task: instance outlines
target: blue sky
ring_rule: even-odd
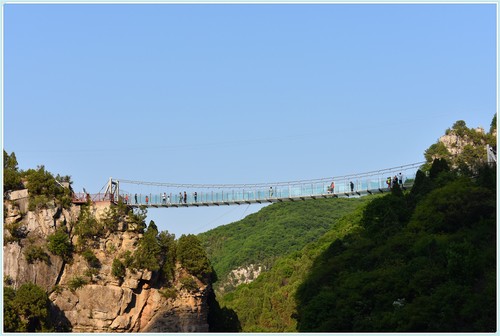
[[[458,120],[465,120],[469,127],[483,126],[487,130],[497,107],[496,5],[490,4],[287,4],[249,4],[65,5],[5,4],[4,9],[4,80],[3,141],[6,152],[15,152],[21,169],[33,168],[43,163],[53,174],[72,175],[74,189],[98,192],[110,177],[134,180],[179,183],[256,183],[320,178],[369,171],[422,161],[424,151]],[[162,229],[176,234],[197,233],[237,220],[257,210],[259,206],[149,210],[149,217]]]

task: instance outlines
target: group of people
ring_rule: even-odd
[[[334,193],[335,191],[335,183],[332,181],[330,185],[327,189],[327,192],[330,193]],[[351,192],[354,192],[354,188],[355,186],[353,182],[351,181],[350,180],[349,184]]]
[[[387,186],[389,189],[393,187],[395,185],[403,185],[403,176],[401,172],[399,174],[394,176],[395,177],[387,177],[386,182]]]
[[[179,192],[178,199],[178,204],[183,204],[181,203],[187,204],[187,200],[188,196],[186,191],[183,192],[185,193]],[[161,195],[162,204],[167,205],[167,204],[171,204],[171,196],[165,192],[164,191]],[[134,196],[135,205],[136,204],[140,204],[137,192]],[[194,202],[198,202],[198,196],[197,191],[193,193]],[[148,205],[150,201],[151,201],[150,196],[146,195],[145,198],[145,204]],[[125,204],[128,204],[128,195],[124,195],[124,200]]]

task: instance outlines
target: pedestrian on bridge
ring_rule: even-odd
[[[354,184],[351,180],[350,183],[351,192],[354,192]]]
[[[148,204],[149,199],[147,195],[146,194],[145,200],[147,206]]]
[[[165,204],[166,204],[166,193],[164,192],[162,196],[162,203]]]
[[[184,192],[184,202],[186,205],[187,201],[187,194],[185,190]]]
[[[181,192],[179,192],[179,203],[182,203],[183,197]]]
[[[330,187],[328,191],[331,193],[335,193],[334,192],[335,185],[333,181],[332,180]]]
[[[269,196],[272,197],[273,195],[273,190],[272,185],[269,190]]]
[[[139,204],[138,203],[137,193],[136,192],[134,198],[135,196],[135,204]]]
[[[197,200],[197,193],[195,190],[194,195],[194,201],[196,204]]]

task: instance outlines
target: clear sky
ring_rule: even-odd
[[[231,4],[68,5],[5,4],[4,9],[4,78],[3,145],[8,153],[15,152],[21,169],[35,168],[42,164],[54,174],[71,175],[75,191],[99,192],[110,177],[134,180],[179,183],[254,183],[310,179],[364,172],[422,161],[424,151],[458,120],[464,120],[469,127],[483,126],[487,131],[497,108],[496,4]],[[153,219],[160,229],[177,234],[198,233],[242,218],[261,207],[241,205],[228,207],[149,210],[148,220]]]

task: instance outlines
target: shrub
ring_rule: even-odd
[[[92,213],[89,206],[83,205],[81,209],[80,215],[76,224],[75,223],[74,231],[75,235],[78,235],[78,248],[82,250],[86,249],[88,245],[93,246],[92,242],[96,237],[100,237],[104,236],[105,232],[104,228],[102,223],[98,222],[94,215]]]
[[[184,277],[179,280],[181,284],[181,289],[184,289],[190,292],[195,292],[199,290],[198,286],[195,280],[191,277],[187,276],[188,277]]]
[[[28,263],[32,264],[33,263],[37,260],[39,260],[43,261],[48,264],[50,263],[50,256],[45,252],[44,248],[40,246],[31,245],[25,248],[24,255]]]
[[[73,251],[73,247],[69,239],[69,237],[62,227],[55,232],[55,233],[48,236],[47,239],[48,242],[47,247],[49,251],[56,255],[61,256],[63,260],[67,261],[71,258]]]
[[[122,278],[125,276],[126,270],[125,266],[120,260],[115,258],[113,261],[112,266],[112,275],[117,278]]]
[[[42,165],[34,169],[30,169],[23,173],[23,175],[26,179],[28,183],[29,199],[29,210],[33,211],[40,208],[46,208],[51,200],[55,200],[58,204],[67,208],[71,205],[71,192],[69,188],[64,188],[50,172],[46,171],[44,166]]]
[[[77,276],[73,277],[68,283],[68,288],[72,291],[74,292],[77,289],[82,287],[88,283],[84,278]]]
[[[126,268],[128,268],[132,266],[134,259],[132,255],[131,251],[127,250],[122,255],[122,259],[123,257],[124,261],[123,263]]]
[[[3,227],[9,232],[9,236],[4,235],[4,244],[12,243],[17,242],[19,243],[21,240],[27,236],[27,228],[24,226],[19,222],[15,223],[7,224]]]
[[[22,284],[17,291],[10,291],[10,299],[7,305],[12,309],[9,313],[16,313],[20,318],[17,324],[17,330],[11,330],[14,331],[25,331],[30,332],[39,331],[43,331],[48,324],[49,308],[49,301],[47,293],[43,289],[36,285],[31,283]],[[17,323],[14,323],[10,326],[12,327]],[[4,306],[5,302],[5,295],[4,297]]]
[[[164,289],[159,291],[161,295],[165,297],[166,299],[170,299],[175,300],[177,297],[177,290],[174,288],[166,288]]]
[[[93,268],[97,268],[97,269],[101,267],[101,264],[99,260],[95,255],[93,251],[89,249],[87,249],[82,252],[82,255],[87,262],[90,267]]]

